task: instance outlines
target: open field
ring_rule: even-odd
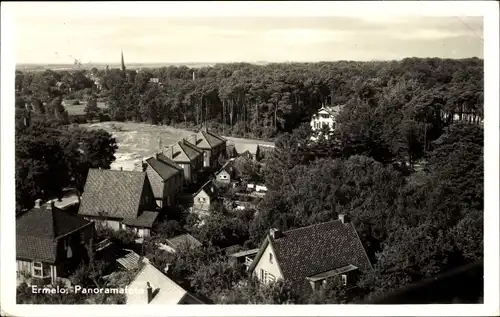
[[[142,160],[155,154],[160,148],[160,139],[161,141],[161,146],[165,147],[193,134],[193,132],[185,130],[173,128],[168,126],[160,126],[141,123],[119,122],[99,122],[101,123],[83,124],[81,126],[91,129],[103,129],[112,134],[116,139],[119,147],[115,155],[116,160],[110,168],[115,169],[123,168],[125,170],[133,170],[136,166],[140,166]],[[273,143],[264,141],[229,137],[224,137],[228,140],[228,144],[242,143],[247,144],[256,144],[274,147]]]

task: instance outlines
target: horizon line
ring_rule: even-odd
[[[476,56],[454,58],[448,57],[428,56],[424,57],[416,56],[409,56],[396,59],[377,59],[365,60],[347,59],[325,60],[293,61],[295,60],[271,61],[247,61],[243,60],[239,61],[203,61],[181,62],[161,62],[163,61],[155,62],[143,62],[137,61],[131,62],[127,62],[126,65],[157,65],[162,64],[171,65],[175,64],[178,65],[201,64],[236,64],[243,63],[252,64],[265,63],[269,64],[274,63],[318,63],[339,62],[343,61],[352,62],[360,62],[383,61],[399,61],[412,58],[425,59],[436,59],[434,58],[452,60],[475,59],[485,60],[484,58]],[[40,62],[20,62],[15,64],[16,66],[25,65],[44,65],[48,66],[53,65],[76,65],[70,62],[64,63]],[[81,63],[80,66],[101,65],[120,65],[120,62],[89,62],[85,63]]]

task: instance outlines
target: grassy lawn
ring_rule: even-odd
[[[80,126],[90,129],[103,129],[113,135],[116,139],[119,147],[115,155],[116,160],[112,165],[113,169],[123,168],[125,170],[131,170],[140,164],[143,158],[149,157],[158,152],[160,148],[159,139],[163,148],[191,135],[195,132],[164,126],[154,125],[142,123],[120,122],[115,122],[105,122],[81,124]],[[240,143],[253,144],[258,144],[272,146],[272,143],[263,141],[237,138],[230,137],[226,137],[228,144]]]

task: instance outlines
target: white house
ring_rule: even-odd
[[[314,132],[320,131],[324,126],[329,127],[330,131],[334,131],[336,127],[336,119],[339,114],[345,105],[338,105],[329,107],[327,106],[323,106],[319,109],[317,113],[312,116],[311,121],[311,127]]]

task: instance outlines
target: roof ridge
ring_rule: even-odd
[[[125,174],[143,174],[145,173],[141,171],[131,170],[124,170],[106,169],[95,168],[91,168],[90,167],[89,172],[91,171],[108,172],[117,172]]]
[[[332,220],[320,223],[308,225],[308,226],[301,227],[292,229],[285,231],[282,232],[284,233],[288,233],[290,232],[299,230],[304,229],[310,228],[310,227],[322,225],[332,223],[337,221],[341,222],[341,220],[337,219],[333,220]]]

